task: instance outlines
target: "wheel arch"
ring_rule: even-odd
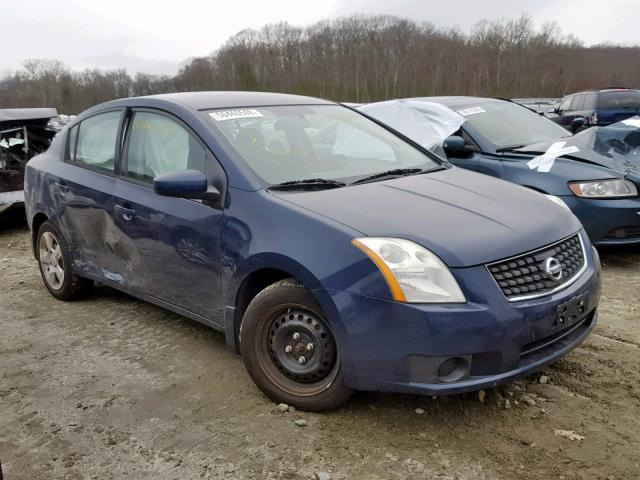
[[[286,278],[292,278],[308,289],[317,300],[327,317],[334,317],[335,310],[319,279],[303,265],[292,259],[279,254],[266,254],[253,256],[244,263],[247,267],[243,269],[238,269],[227,292],[225,303],[225,331],[227,346],[231,351],[239,353],[238,337],[241,321],[248,306],[256,295],[269,286]]]
[[[37,212],[32,218],[31,225],[31,230],[32,252],[35,258],[37,255],[36,250],[37,242],[37,235],[41,226],[44,222],[48,220],[47,215],[41,212]]]

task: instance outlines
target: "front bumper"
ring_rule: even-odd
[[[562,199],[579,219],[582,223],[592,242],[598,246],[607,245],[640,244],[640,198],[616,199],[589,199],[572,196],[561,196]],[[625,233],[622,238],[617,238],[616,230],[624,229]]]
[[[596,251],[589,248],[587,269],[576,282],[559,292],[532,300],[509,302],[500,291],[484,266],[453,270],[455,275],[468,296],[468,303],[456,305],[407,304],[344,292],[329,292],[341,318],[338,338],[346,383],[353,389],[435,395],[452,394],[493,387],[516,379],[535,371],[567,354],[587,337],[597,321],[597,307],[600,295],[600,269]],[[568,328],[554,326],[560,307],[573,298],[584,298],[587,308],[579,321]],[[461,358],[469,363],[469,371],[461,378],[445,382],[436,372],[442,361],[452,357]]]

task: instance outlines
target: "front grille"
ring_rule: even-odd
[[[585,256],[581,238],[578,233],[568,238],[543,248],[508,259],[486,265],[489,271],[504,294],[511,301],[522,300],[536,297],[551,293],[560,289],[567,285],[579,275],[585,266]],[[551,258],[555,258],[562,268],[560,277],[556,279],[547,272],[547,263]]]

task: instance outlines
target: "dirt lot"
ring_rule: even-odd
[[[252,384],[239,357],[226,351],[223,336],[198,324],[101,286],[89,300],[73,303],[58,302],[45,291],[30,251],[28,231],[21,225],[0,226],[0,454],[6,480],[46,478],[150,478],[325,479],[634,479],[640,477],[640,247],[603,251],[604,293],[596,334],[565,359],[542,372],[549,380],[541,385],[539,374],[505,388],[488,391],[482,403],[477,394],[435,399],[412,396],[360,393],[338,411],[322,414],[280,412]],[[585,438],[573,440],[556,435],[555,430],[570,430]],[[308,422],[304,428],[293,423],[301,418]]]

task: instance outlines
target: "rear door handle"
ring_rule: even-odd
[[[136,215],[136,211],[134,209],[119,205],[115,204],[114,208],[118,213],[121,217],[121,218],[127,222],[131,221]]]
[[[69,186],[63,183],[58,182],[54,182],[54,184],[60,191],[65,192],[65,193],[69,191]]]

